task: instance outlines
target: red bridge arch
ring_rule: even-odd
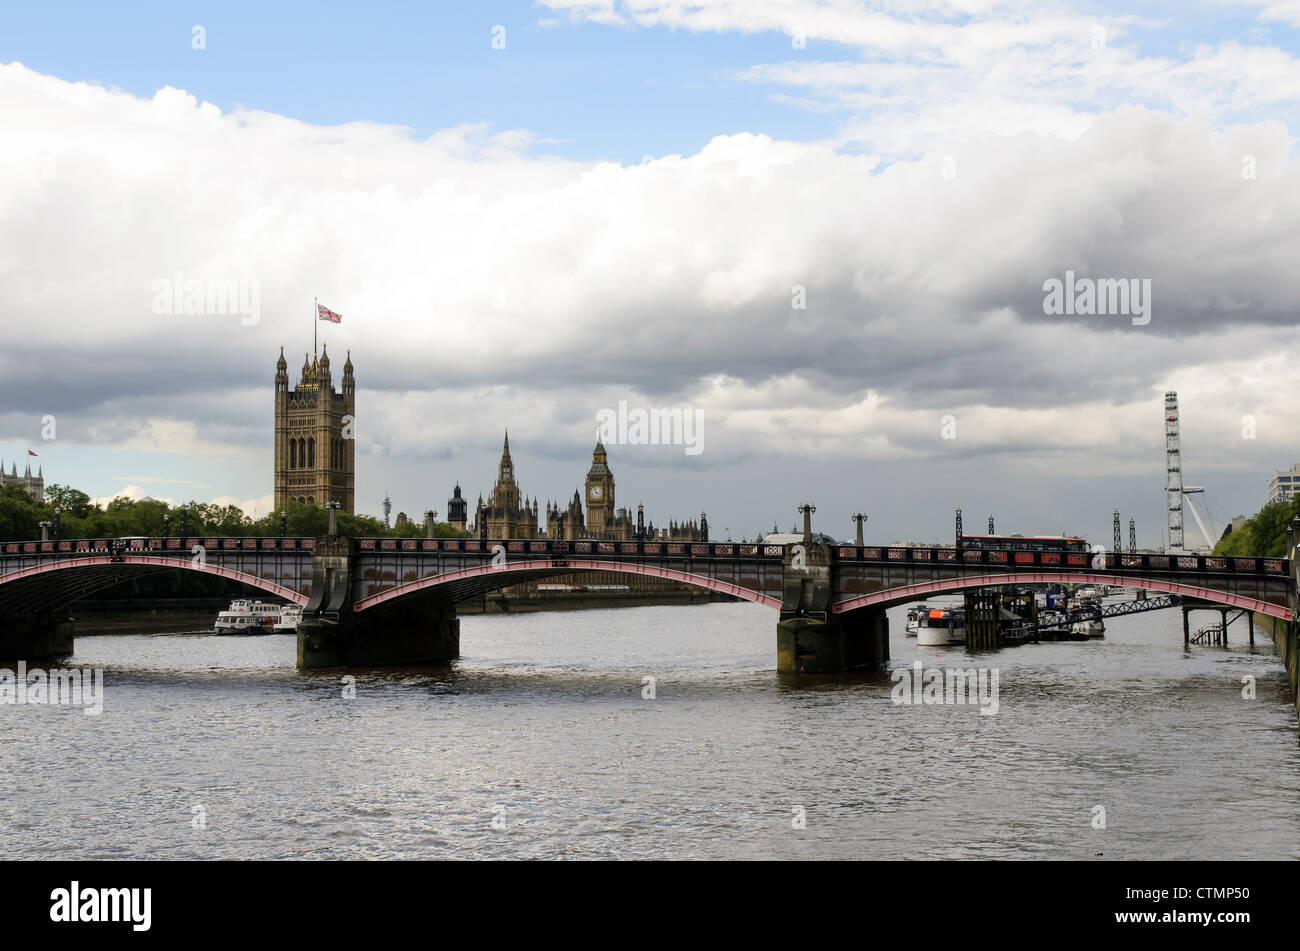
[[[356,601],[352,609],[360,612],[410,594],[485,576],[497,575],[503,578],[503,587],[543,573],[553,575],[586,570],[625,574],[639,574],[677,581],[733,596],[778,610],[782,607],[782,599],[749,588],[700,575],[657,566],[631,563],[568,559],[562,567],[549,560],[510,562],[505,565],[482,565],[445,573],[398,585]]]
[[[195,571],[210,574],[244,583],[298,604],[304,605],[309,601],[308,597],[289,588],[245,572],[221,566],[195,562],[190,559],[132,554],[124,554],[115,558],[107,555],[84,557],[48,562],[0,575],[0,587],[18,581],[56,572],[70,572],[83,568],[130,565]],[[117,582],[109,582],[106,587]]]
[[[951,578],[885,589],[866,595],[838,602],[832,608],[833,613],[842,613],[869,606],[887,606],[919,599],[928,595],[977,587],[1063,583],[1103,585],[1119,585],[1201,599],[1261,613],[1289,621],[1293,613],[1290,609],[1267,601],[1205,587],[1149,578],[1132,577],[1111,573],[1053,572],[1049,573],[1015,573]]]

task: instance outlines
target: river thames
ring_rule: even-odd
[[[775,612],[740,603],[468,617],[461,619],[461,659],[450,666],[298,672],[293,636],[219,637],[204,633],[79,637],[69,666],[105,668],[103,714],[56,706],[0,706],[0,762],[8,779],[0,805],[0,856],[34,859],[405,858],[1263,859],[1300,857],[1300,746],[1284,669],[1262,630],[1249,648],[1244,621],[1233,624],[1229,648],[1184,647],[1177,610],[1113,619],[1103,640],[1026,645],[987,653],[919,647],[903,633],[903,609],[890,611],[892,665],[997,668],[999,693],[995,716],[972,705],[897,705],[889,674],[793,679],[775,673]],[[1256,697],[1243,699],[1243,677],[1254,677]]]

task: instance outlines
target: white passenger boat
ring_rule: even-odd
[[[1103,621],[1099,618],[1093,618],[1087,620],[1074,622],[1071,629],[1073,633],[1086,635],[1088,637],[1100,637],[1104,636],[1105,627]]]
[[[936,608],[932,607],[920,613],[918,620],[917,637],[917,646],[945,646],[965,643],[964,608]]]
[[[297,604],[290,604],[281,606],[281,615],[273,627],[273,633],[295,633],[302,618],[303,610],[302,606]]]
[[[237,599],[232,601],[228,609],[218,613],[214,628],[218,634],[237,634],[244,635],[269,634],[280,620],[282,609],[282,605],[244,599]]]
[[[905,629],[905,635],[909,637],[913,637],[917,636],[920,615],[928,610],[925,604],[911,606],[907,611]]]

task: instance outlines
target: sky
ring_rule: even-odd
[[[81,4],[9,5],[0,10],[0,314],[0,462],[43,465],[45,478],[92,494],[231,502],[259,515],[272,507],[272,376],[281,345],[294,371],[313,345],[313,297],[344,316],[318,328],[338,367],[350,348],[357,378],[357,510],[441,511],[457,481],[471,499],[490,490],[506,427],[522,492],[545,501],[567,499],[584,479],[602,410],[682,411],[700,424],[698,445],[642,445],[627,431],[606,442],[620,506],[642,503],[655,523],[707,514],[715,537],[793,526],[799,502],[816,503],[816,529],[844,538],[861,511],[873,540],[949,540],[955,506],[978,527],[993,513],[1000,531],[1077,533],[1108,544],[1113,509],[1136,519],[1140,545],[1161,545],[1165,520],[1163,392],[1180,393],[1184,481],[1204,486],[1211,531],[1265,503],[1268,476],[1300,460],[1290,385],[1295,378],[1300,194],[1295,138],[1300,116],[1300,1],[1064,4],[987,1],[549,0],[533,4]],[[1048,289],[1073,277],[1142,291],[1120,315],[1049,312]],[[171,299],[173,285],[205,292],[198,308]]]

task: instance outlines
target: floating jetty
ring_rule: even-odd
[[[1183,601],[1176,595],[1145,597],[1106,604],[1098,597],[1068,600],[1063,605],[1048,607],[1041,605],[1034,591],[1027,589],[990,588],[976,590],[965,594],[966,644],[968,648],[994,648],[1047,640],[1085,640],[1103,636],[1105,618],[1114,617],[1179,606]]]

